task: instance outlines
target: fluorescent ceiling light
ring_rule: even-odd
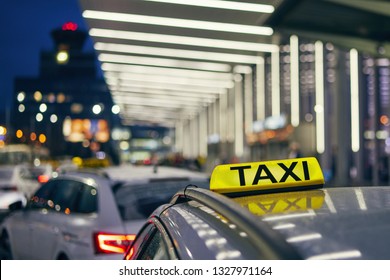
[[[133,65],[129,65],[113,63],[102,63],[101,67],[103,71],[107,72],[110,71],[115,72],[130,73],[147,74],[166,75],[178,77],[198,78],[202,79],[223,80],[233,80],[233,73],[222,73],[206,71],[195,70],[185,69],[178,69],[162,67],[154,66]]]
[[[184,36],[170,35],[154,33],[135,32],[115,30],[110,29],[90,28],[89,34],[93,37],[98,37],[119,39],[141,41],[162,43],[194,46],[224,49],[228,49],[258,52],[274,52],[279,50],[279,46],[272,44],[258,43],[252,42],[215,39],[204,38]]]
[[[207,30],[238,33],[243,34],[262,35],[271,36],[273,33],[273,29],[269,27],[247,25],[226,23],[195,20],[150,16],[135,14],[120,13],[100,11],[85,10],[82,14],[84,18],[113,21],[127,22],[140,24],[144,24],[185,28]]]
[[[146,105],[126,104],[124,104],[124,108],[126,109],[128,113],[135,112],[142,112],[146,114],[152,114],[152,111],[150,110],[145,110],[145,108],[150,107],[147,105]],[[170,108],[158,107],[150,106],[152,107],[153,107],[153,111],[162,114],[168,114],[182,116],[183,114],[183,112],[189,112],[186,110],[187,111],[182,110],[178,110],[175,108]]]
[[[122,119],[122,124],[126,126],[136,125],[141,124],[150,124],[154,125],[156,124],[160,126],[170,127],[174,127],[175,126],[175,122],[173,119],[172,121],[168,120],[161,119],[157,120],[158,119],[152,119],[148,120],[144,119],[130,118],[132,119]]]
[[[210,8],[227,9],[231,10],[244,11],[262,13],[273,13],[275,9],[272,5],[261,4],[249,3],[233,1],[208,0],[207,0],[145,0],[143,1],[156,2],[172,4],[206,7]]]
[[[181,108],[191,108],[196,109],[200,107],[199,105],[188,102],[164,98],[153,98],[153,99],[146,97],[123,96],[122,96],[112,96],[116,103],[137,104],[139,105],[148,104],[149,106],[155,104],[155,105],[159,105],[163,107],[174,108],[180,107]]]
[[[107,82],[114,85],[116,84],[120,85],[124,81],[137,81],[149,83],[176,84],[186,86],[194,86],[214,88],[232,88],[234,85],[233,81],[218,81],[195,79],[191,79],[183,77],[173,77],[161,75],[134,74],[129,73],[116,75],[114,74],[110,74],[106,73],[105,76]]]
[[[181,90],[181,88],[184,92],[187,88],[187,91],[197,92],[201,92],[216,95],[222,94],[228,91],[225,89],[206,87],[191,86],[191,87],[180,85],[171,84],[155,83],[146,83],[142,81],[131,81],[133,82],[124,81],[119,85],[109,83],[111,81],[108,81],[109,88],[113,91],[114,90],[119,90],[122,88],[131,87],[135,86],[140,87],[156,89],[161,89],[170,90],[168,89],[177,90]]]
[[[139,108],[139,106],[128,106],[127,110],[125,111],[127,112],[126,117],[137,116],[137,117],[141,116],[144,117],[156,117],[161,118],[163,117],[169,119],[174,119],[183,118],[187,116],[187,115],[180,112],[174,112],[166,110],[162,110],[158,111],[154,109],[152,110],[145,110],[145,107]]]
[[[189,102],[192,104],[199,105],[197,106],[202,106],[207,103],[212,103],[210,102],[205,102],[204,99],[200,98],[188,97],[184,95],[178,96],[180,95],[165,95],[149,93],[141,92],[121,92],[117,91],[119,92],[112,92],[112,95],[118,97],[139,97],[157,99],[163,98],[168,100],[172,100],[173,99],[176,101]]]
[[[116,95],[115,98],[116,99],[122,100],[123,104],[134,104],[130,102],[134,101],[136,102],[140,100],[147,101],[151,99],[155,100],[157,102],[161,100],[163,100],[163,102],[167,102],[170,101],[169,98],[165,97],[149,95],[146,95],[141,93],[135,94],[137,93],[130,93],[132,94],[128,96],[120,95],[122,96]],[[198,108],[202,108],[207,106],[208,105],[200,101],[195,102],[190,100],[175,98],[176,103],[171,104],[176,106],[175,108],[181,109],[182,107],[187,108],[191,108],[195,110],[198,110]],[[128,98],[132,100],[132,101],[128,102],[127,99],[122,99],[124,98]]]
[[[150,115],[143,115],[133,114],[128,116],[126,116],[121,119],[123,125],[131,125],[143,123],[146,124],[154,124],[156,123],[161,126],[172,127],[174,127],[177,118],[182,119],[187,119],[190,117],[188,116],[179,117],[175,118],[172,118],[168,116],[161,116],[157,117]]]
[[[212,63],[206,62],[199,62],[179,60],[172,59],[158,58],[143,57],[135,56],[117,55],[111,54],[100,54],[98,57],[99,61],[104,62],[110,62],[128,64],[149,65],[153,65],[165,67],[179,68],[194,69],[210,71],[229,72],[231,71],[231,66],[227,64]]]
[[[188,116],[172,116],[168,114],[159,115],[159,114],[154,115],[152,114],[144,114],[141,112],[135,112],[131,114],[130,113],[127,117],[126,115],[126,119],[130,121],[130,120],[134,121],[135,120],[140,120],[156,122],[161,122],[161,120],[174,121],[179,118],[179,119],[183,119],[187,117]]]
[[[258,61],[258,56],[245,55],[225,53],[214,52],[198,51],[179,49],[165,48],[155,47],[141,46],[122,44],[118,44],[97,42],[94,46],[95,50],[102,52],[115,52],[137,54],[157,56],[171,57],[191,59],[202,60],[207,60],[225,62],[247,64],[256,64]]]
[[[134,87],[133,89],[129,89],[125,91],[117,90],[110,92],[114,95],[128,95],[133,93],[142,94],[153,96],[163,96],[171,98],[184,98],[188,100],[192,100],[195,102],[203,101],[201,102],[206,103],[210,103],[214,102],[216,98],[212,95],[202,95],[185,93],[177,91],[173,91],[153,90],[147,90],[140,88]]]
[[[133,86],[121,87],[111,87],[111,91],[114,92],[142,92],[155,94],[168,95],[179,95],[184,96],[195,97],[203,99],[206,101],[211,100],[215,100],[219,93],[198,92],[186,90],[182,90],[178,88],[174,89],[174,88],[169,89],[154,87],[147,87],[143,85],[139,86],[137,86],[131,85]]]

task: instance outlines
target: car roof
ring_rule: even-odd
[[[269,194],[245,195],[232,198],[206,190],[191,188],[177,194],[171,202],[180,206],[180,196],[185,197],[185,201],[192,199],[210,208],[223,217],[245,228],[246,232],[252,232],[251,238],[257,243],[267,241],[268,245],[276,250],[270,256],[274,258],[333,259],[390,259],[388,231],[390,231],[390,187],[330,187],[316,190],[282,192]]]
[[[390,248],[390,242],[388,235],[390,228],[390,187],[369,187],[337,187],[321,189],[253,197],[249,199],[235,198],[236,202],[250,211],[260,222],[265,222],[273,229],[281,234],[289,244],[295,248],[304,259],[390,259],[390,252],[385,248]]]

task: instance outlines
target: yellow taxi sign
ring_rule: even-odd
[[[324,183],[324,177],[320,166],[316,158],[312,157],[278,160],[260,162],[233,164],[227,164],[216,166],[211,176],[210,185],[210,190],[220,193],[234,193],[252,191],[274,190],[281,189],[322,187]]]

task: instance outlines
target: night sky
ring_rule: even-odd
[[[80,30],[87,30],[87,25],[81,15],[81,10],[77,0],[39,0],[35,1],[27,0],[0,0],[1,5],[0,14],[0,32],[1,36],[0,43],[0,124],[4,123],[6,108],[11,106],[13,89],[14,78],[18,76],[27,77],[36,77],[39,73],[39,63],[40,51],[45,50],[51,50],[55,47],[49,33],[54,29],[60,27],[66,22],[71,21],[77,23]],[[88,39],[83,51],[92,51],[92,40]]]

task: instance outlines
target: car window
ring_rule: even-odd
[[[32,197],[29,203],[28,207],[33,209],[48,208],[48,203],[50,199],[51,194],[56,185],[55,181],[51,181],[47,183],[42,185]]]
[[[75,210],[79,213],[85,213],[85,214],[97,212],[97,189],[91,186],[83,184],[82,188],[80,192],[80,196],[77,209]]]
[[[139,231],[136,237],[136,238],[130,247],[129,247],[127,253],[126,251],[125,259],[128,260],[133,258],[136,259],[139,257],[135,255],[133,255],[134,253],[139,254],[139,253],[141,249],[150,237],[153,236],[154,232],[156,228],[154,224],[150,223],[151,224],[146,224],[144,228]]]
[[[162,233],[159,231],[157,229],[151,239],[147,242],[144,249],[142,253],[140,254],[139,259],[144,260],[167,260],[169,259],[169,255],[164,241]]]
[[[76,200],[83,185],[83,183],[77,181],[71,180],[58,180],[54,191],[53,192],[52,201],[48,201],[49,207],[58,212],[62,212],[66,214],[69,214],[75,211],[76,207]]]
[[[208,180],[187,181],[173,180],[166,180],[156,181],[148,183],[133,185],[135,184],[123,184],[116,187],[114,194],[122,219],[124,220],[145,219],[159,206],[165,203],[168,203],[174,194],[180,190],[184,189],[190,183],[203,188],[208,188]]]

